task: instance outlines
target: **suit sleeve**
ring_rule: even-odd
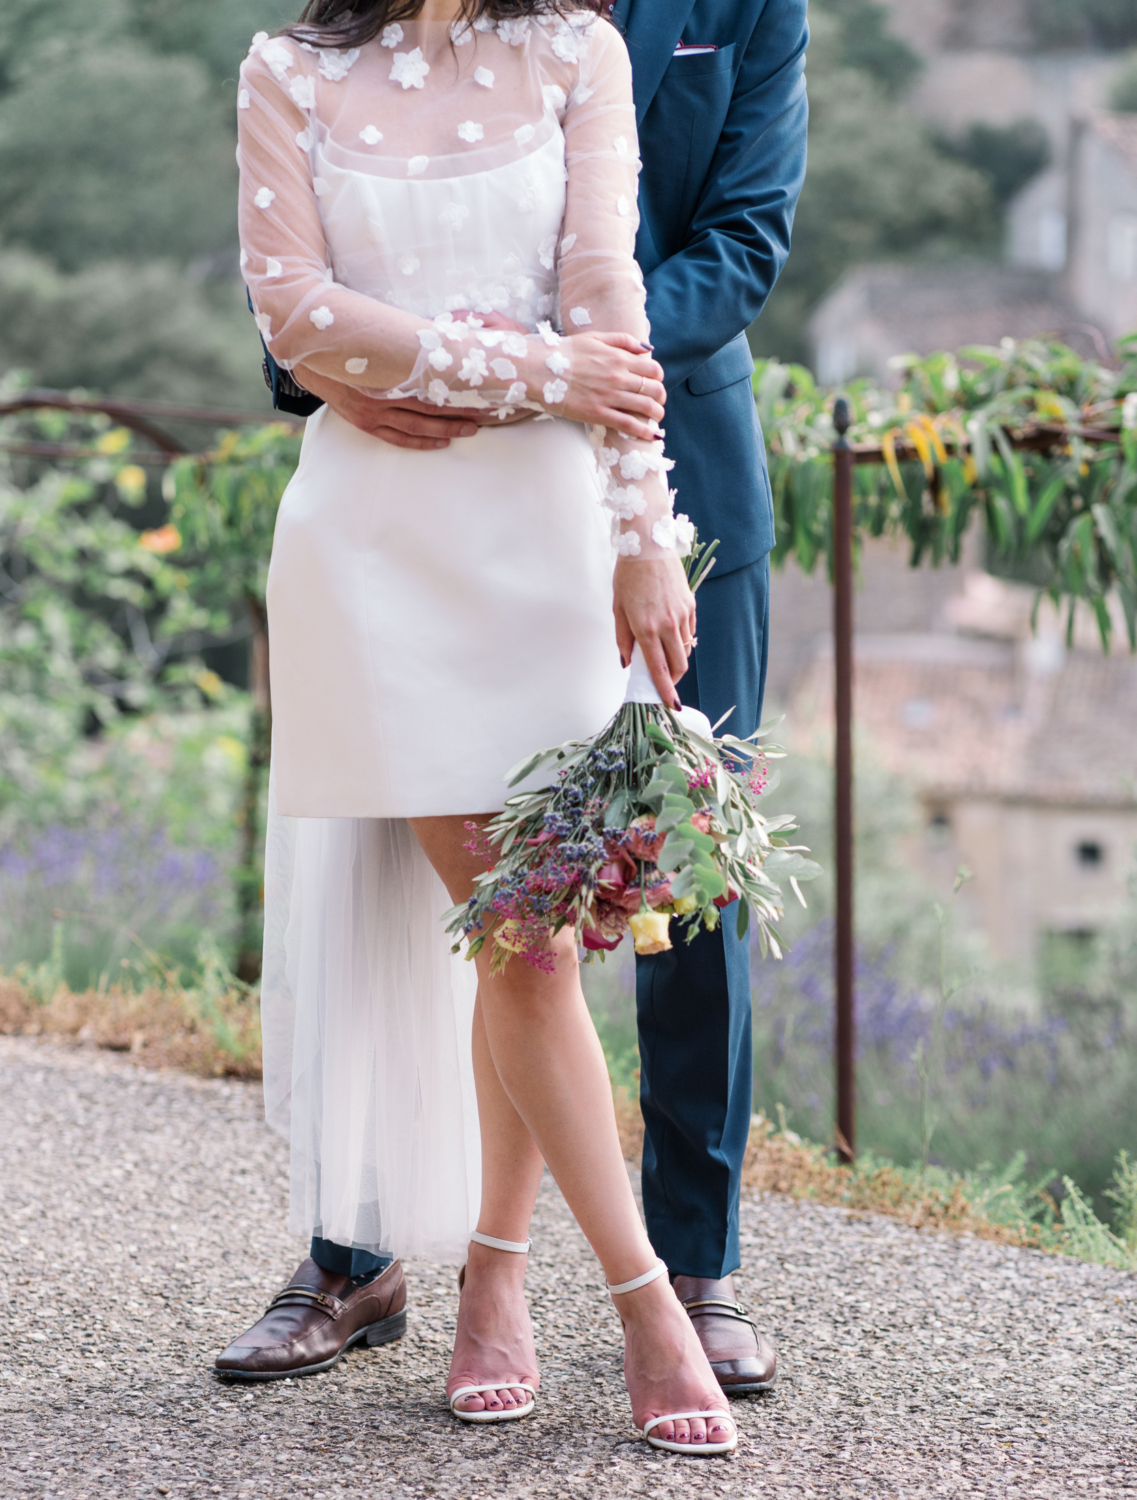
[[[793,218],[805,175],[808,110],[804,71],[808,32],[805,0],[767,0],[744,54],[721,136],[683,249],[660,264],[646,277],[647,307],[655,349],[670,382],[682,381],[758,317],[788,256]]]

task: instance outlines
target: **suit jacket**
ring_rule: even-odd
[[[678,510],[690,516],[704,541],[719,538],[718,575],[762,558],[774,546],[773,516],[764,446],[749,382],[753,365],[744,331],[761,311],[788,254],[793,217],[805,172],[807,111],[804,64],[807,41],[806,0],[618,0],[614,14],[630,50],[642,162],[636,255],[645,277],[655,353],[665,369],[667,387],[666,448],[676,465],[673,475]],[[270,355],[265,355],[276,406],[306,414],[321,404],[305,394],[291,395]],[[717,50],[683,56],[680,42]]]

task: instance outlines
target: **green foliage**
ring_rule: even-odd
[[[832,17],[838,28],[840,66],[868,74],[891,96],[898,96],[910,88],[924,67],[921,58],[904,40],[889,30],[891,17],[887,8],[873,0],[815,0],[811,20],[821,11]]]
[[[1124,113],[1137,113],[1137,49],[1127,57],[1125,64],[1112,80],[1110,95],[1110,106],[1113,110]]]
[[[1029,558],[1041,590],[1069,607],[1069,630],[1073,631],[1075,601],[1085,600],[1094,611],[1103,643],[1107,648],[1113,631],[1108,597],[1114,593],[1123,607],[1131,646],[1137,647],[1137,396],[1137,339],[1123,341],[1123,364],[1118,372],[1081,358],[1063,345],[1029,342],[904,360],[905,382],[899,391],[881,391],[864,379],[851,383],[852,440],[884,444],[886,463],[855,469],[855,513],[858,529],[873,535],[905,536],[912,545],[912,562],[958,560],[963,534],[977,514],[999,553],[1011,560]],[[807,573],[831,550],[833,393],[818,389],[808,371],[770,361],[758,366],[753,382],[769,450],[779,543],[775,563],[793,554]],[[1006,435],[1047,422],[1073,428],[1066,446],[1043,452],[1014,451]],[[1111,430],[1115,440],[1092,445],[1076,434],[1082,425]],[[897,462],[896,443],[909,442],[920,456],[917,462]]]
[[[260,347],[240,289],[232,282],[199,282],[168,262],[103,262],[68,276],[57,271],[50,260],[19,250],[0,251],[0,369],[22,372],[26,383],[66,390],[78,387],[110,394],[234,408],[268,408],[268,398],[260,373]]]
[[[1031,0],[1030,14],[1036,42],[1043,47],[1088,47],[1121,48],[1137,42],[1137,0]]]
[[[945,154],[979,171],[989,180],[994,200],[1003,207],[1035,176],[1050,164],[1052,151],[1049,135],[1044,127],[1035,119],[1025,118],[1007,126],[999,126],[984,122],[974,122],[958,138],[941,137],[938,144]]]
[[[255,29],[275,29],[299,8],[282,0],[6,0],[0,11],[0,218],[6,251],[0,246],[0,370],[24,369],[35,381],[71,390],[79,383],[104,392],[237,406],[264,401],[257,344],[237,276],[235,104],[236,72]]]
[[[833,15],[821,10],[811,16],[809,170],[794,222],[793,251],[764,312],[750,333],[755,351],[791,359],[805,357],[805,324],[810,308],[853,265],[887,256],[908,255],[933,247],[946,251],[994,241],[999,223],[987,177],[940,151],[924,126],[904,103],[890,96],[873,72],[851,64],[841,26]]]

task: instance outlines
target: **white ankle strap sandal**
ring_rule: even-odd
[[[611,1296],[617,1296],[637,1290],[668,1274],[668,1268],[663,1261],[658,1261],[654,1267],[647,1272],[635,1278],[616,1285],[608,1284],[608,1291]]]
[[[726,1412],[716,1411],[691,1411],[660,1415],[649,1420],[642,1429],[642,1435],[651,1447],[689,1457],[710,1457],[724,1455],[735,1450],[738,1440],[736,1424]],[[652,1429],[664,1423],[697,1418],[725,1420],[733,1428],[730,1440],[717,1443],[681,1443],[652,1436]],[[665,1262],[659,1261],[651,1270],[623,1283],[608,1286],[609,1294],[614,1297],[637,1290],[669,1273]]]
[[[536,1389],[526,1382],[509,1380],[480,1385],[467,1385],[456,1390],[449,1397],[450,1412],[460,1421],[468,1423],[496,1423],[523,1418],[531,1413],[535,1408]],[[485,1396],[496,1391],[521,1389],[529,1394],[530,1398],[526,1403],[512,1409],[497,1411],[484,1410],[475,1412],[459,1410],[456,1403],[471,1395]],[[495,1238],[476,1230],[470,1234],[471,1241],[495,1250],[518,1254],[528,1254],[532,1241],[516,1242]],[[459,1275],[459,1288],[463,1286],[465,1269],[464,1265]]]
[[[738,1443],[737,1429],[732,1417],[720,1410],[700,1410],[661,1415],[649,1420],[642,1430],[644,1437],[651,1447],[690,1457],[707,1457],[720,1456],[734,1451]],[[652,1429],[662,1423],[700,1418],[708,1422],[712,1419],[725,1420],[732,1427],[732,1436],[725,1442],[681,1443],[652,1436]]]

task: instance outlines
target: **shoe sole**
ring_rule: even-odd
[[[740,1395],[770,1391],[776,1385],[776,1377],[764,1382],[720,1384],[720,1388],[727,1397],[736,1394]]]
[[[227,1381],[250,1383],[262,1382],[315,1375],[332,1369],[348,1351],[357,1345],[364,1344],[368,1347],[376,1347],[396,1340],[404,1335],[406,1330],[406,1309],[360,1329],[348,1339],[337,1353],[325,1361],[291,1369],[272,1371],[252,1371],[237,1369],[215,1369],[216,1375]]]

